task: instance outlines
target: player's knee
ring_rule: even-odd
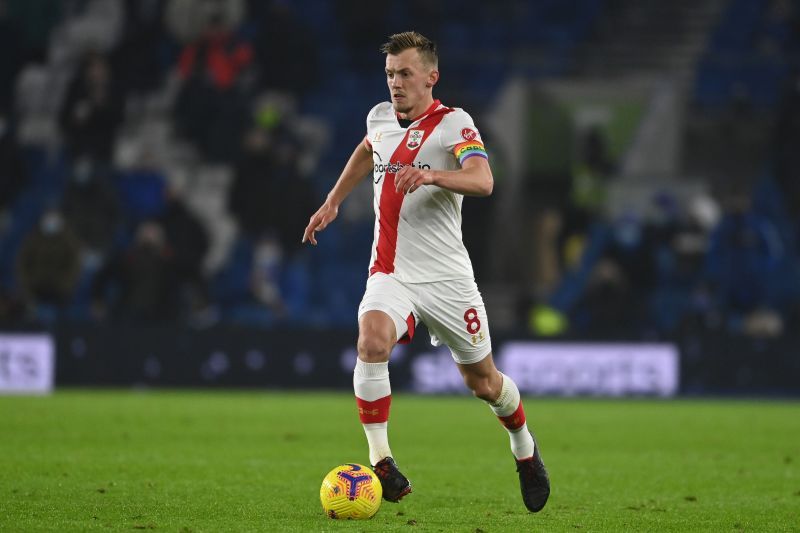
[[[487,377],[483,377],[465,376],[465,382],[467,386],[472,392],[474,396],[485,401],[490,402],[494,401],[497,398],[499,391],[494,388]]]
[[[371,363],[388,361],[391,350],[391,339],[385,338],[377,334],[372,334],[360,335],[357,346],[359,356],[363,361]]]

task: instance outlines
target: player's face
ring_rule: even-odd
[[[432,102],[432,88],[438,79],[438,71],[425,64],[421,59],[417,50],[412,48],[404,51],[397,55],[387,54],[385,70],[392,103],[396,112],[407,118],[414,118],[424,112]]]

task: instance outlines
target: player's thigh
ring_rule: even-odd
[[[426,284],[420,308],[420,314],[430,333],[434,344],[444,344],[448,346],[455,361],[460,364],[467,365],[479,362],[491,353],[491,344],[488,319],[482,298],[474,280],[466,279],[463,280],[452,280]]]
[[[360,331],[360,336],[369,335],[372,330],[370,326],[379,327],[381,319],[372,311],[380,311],[389,317],[394,325],[394,338],[390,347],[408,331],[408,324],[409,316],[414,316],[414,303],[410,291],[394,278],[382,273],[375,273],[368,279],[366,289],[358,310],[358,316]]]

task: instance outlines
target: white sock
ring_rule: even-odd
[[[512,379],[502,373],[503,382],[500,394],[495,402],[491,403],[487,402],[490,407],[509,433],[511,450],[516,459],[525,459],[533,456],[534,450],[534,441],[528,429],[519,391]]]
[[[353,381],[355,394],[359,408],[359,413],[369,446],[370,463],[374,465],[382,459],[392,455],[388,440],[388,419],[391,400],[391,391],[388,367],[388,362],[378,363],[366,363],[359,358],[356,363]]]
[[[368,441],[369,449],[369,456],[370,464],[373,466],[386,457],[393,456],[389,446],[388,439],[387,422],[379,423],[363,424],[364,430]]]
[[[525,459],[533,457],[535,444],[531,435],[527,428],[527,424],[523,424],[521,428],[516,431],[509,430],[510,444],[513,455],[517,459]]]

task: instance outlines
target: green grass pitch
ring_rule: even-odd
[[[414,492],[398,505],[384,502],[376,517],[368,521],[333,521],[324,516],[317,496],[322,477],[337,463],[367,461],[366,445],[350,393],[60,391],[49,397],[0,397],[0,531],[105,531],[156,530],[180,532],[253,531],[432,531],[487,532],[508,531],[800,531],[800,402],[525,399],[528,418],[537,434],[553,485],[550,501],[542,513],[528,514],[522,505],[505,432],[485,405],[470,397],[427,397],[397,394],[393,401],[390,436],[397,461],[413,482]]]

